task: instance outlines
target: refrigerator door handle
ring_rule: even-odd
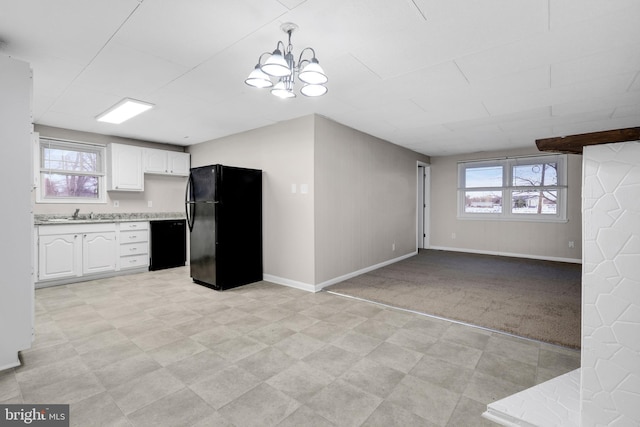
[[[191,199],[192,180],[193,182],[192,174],[190,174],[187,183],[185,197],[185,210],[187,222],[190,232],[193,230],[193,218],[191,214],[191,210],[193,206],[192,197]]]

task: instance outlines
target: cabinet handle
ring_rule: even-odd
[[[128,239],[136,239],[137,237],[137,235],[133,235],[128,237],[130,238]]]
[[[129,263],[137,263],[137,259],[131,259],[133,260],[129,260]]]
[[[138,249],[136,248],[130,248],[130,251],[135,251]]]
[[[137,228],[137,224],[132,224],[128,227],[133,228]]]
[[[74,235],[74,239],[75,239],[79,236],[77,235],[78,234]]]

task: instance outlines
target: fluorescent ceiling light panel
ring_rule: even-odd
[[[126,98],[121,101],[103,113],[96,117],[98,121],[116,124],[119,124],[139,114],[152,108],[155,105],[148,103],[128,98]]]

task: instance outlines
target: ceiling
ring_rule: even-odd
[[[37,124],[186,146],[314,113],[404,147],[432,156],[532,146],[536,139],[640,126],[640,0],[145,0],[0,0],[0,53],[30,62],[34,73],[34,119]],[[294,21],[299,27],[291,37],[295,55],[310,45],[329,77],[329,92],[322,98],[277,99],[264,89],[254,89],[243,83],[261,53],[275,49],[277,40],[287,41],[279,25]],[[120,125],[98,123],[94,117],[127,96],[155,104],[156,108]]]

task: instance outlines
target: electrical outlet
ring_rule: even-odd
[[[153,203],[150,199],[148,202],[148,207],[151,208],[153,207]]]
[[[395,251],[395,243],[396,242],[392,243],[392,251]]]
[[[569,241],[568,244],[569,248],[575,248],[575,242],[573,241]]]
[[[452,239],[456,239],[456,237],[457,237],[455,232],[453,232],[452,234],[451,232],[451,237]]]
[[[113,200],[113,207],[119,207],[119,201],[117,200]]]

